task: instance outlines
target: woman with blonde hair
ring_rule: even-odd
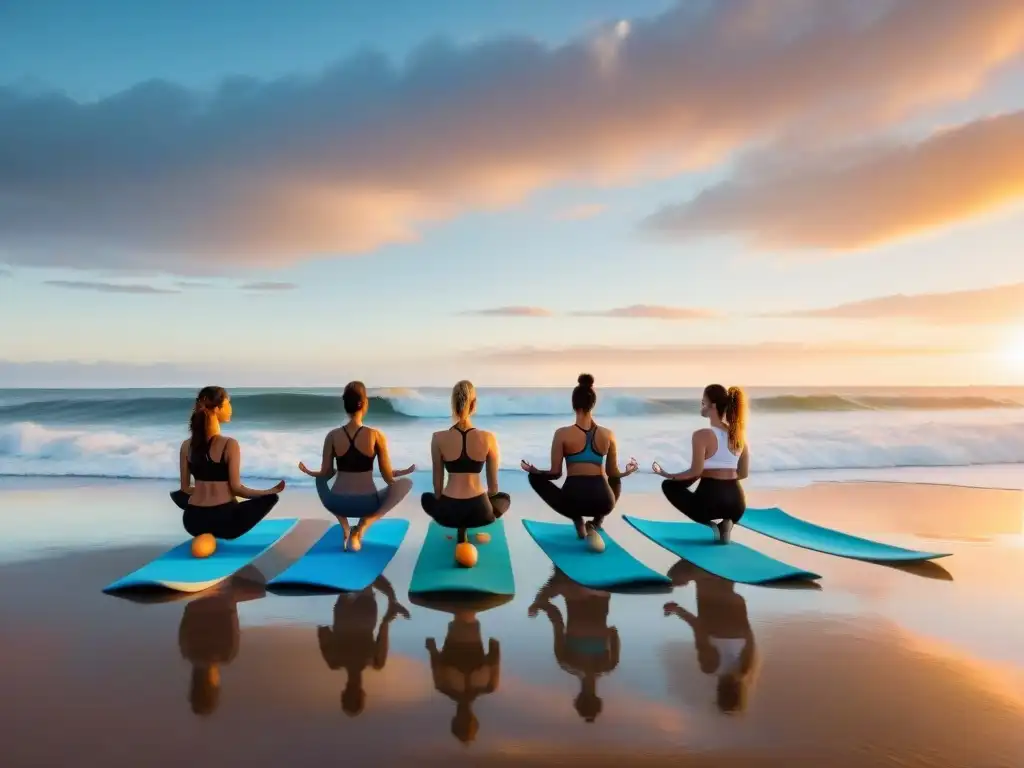
[[[507,511],[510,505],[510,495],[499,491],[498,474],[500,455],[497,438],[493,433],[475,428],[470,421],[477,408],[476,390],[471,382],[464,380],[457,383],[452,390],[451,405],[455,423],[451,428],[433,433],[431,443],[433,478],[433,493],[423,493],[421,500],[422,509],[440,525],[458,530],[458,544],[468,542],[467,529],[480,527],[493,523]],[[480,476],[486,464],[486,490]]]
[[[403,477],[415,471],[415,464],[399,471],[392,468],[386,437],[382,431],[364,425],[363,420],[369,408],[369,400],[364,383],[354,380],[346,385],[342,397],[344,408],[349,417],[348,423],[330,431],[325,438],[320,469],[313,471],[300,462],[297,468],[315,479],[318,495],[325,508],[337,518],[344,532],[344,549],[357,553],[361,548],[361,539],[371,525],[400,503],[412,489],[412,481]],[[378,491],[373,476],[374,458],[386,487]],[[350,529],[349,518],[359,519],[359,524]],[[329,480],[336,475],[333,487],[328,487]]]
[[[728,544],[734,524],[739,521],[746,509],[745,495],[740,482],[749,475],[749,448],[745,436],[748,410],[746,394],[739,388],[712,384],[705,388],[701,402],[701,416],[709,418],[710,426],[693,432],[691,468],[681,473],[666,473],[656,461],[652,465],[653,472],[667,479],[661,484],[664,495],[675,508],[694,521],[709,526],[718,541]],[[690,485],[699,480],[696,491],[690,491]]]

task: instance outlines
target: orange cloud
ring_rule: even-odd
[[[414,241],[423,225],[467,211],[507,205],[546,185],[576,180],[610,183],[649,173],[666,176],[784,134],[814,137],[829,131],[850,134],[891,123],[926,107],[969,95],[995,69],[1024,50],[1024,4],[1017,0],[930,0],[926,6],[902,0],[797,0],[769,4],[759,0],[721,0],[713,4],[680,2],[660,17],[619,23],[599,36],[551,48],[527,39],[499,39],[460,49],[444,42],[425,46],[399,70],[380,54],[358,55],[315,77],[264,82],[242,77],[229,79],[211,94],[195,93],[165,82],[148,82],[88,105],[61,96],[0,89],[0,242],[9,263],[105,268],[154,267],[180,273],[216,272],[238,266],[267,267]]]
[[[941,293],[906,295],[900,294],[878,297],[831,307],[780,313],[767,316],[786,317],[860,319],[903,319],[942,324],[997,324],[1024,321],[1024,283],[980,289]]]
[[[459,313],[463,315],[482,316],[509,317],[549,317],[553,315],[551,311],[541,307],[525,306],[506,306],[493,308],[476,310],[471,310]]]
[[[607,210],[607,205],[595,203],[593,204],[581,204],[569,207],[558,212],[555,216],[556,220],[582,220],[592,218]]]
[[[685,235],[732,233],[743,235],[755,246],[767,249],[799,248],[845,250],[866,248],[931,230],[1024,201],[1024,110],[975,121],[939,132],[916,144],[878,146],[874,151],[841,152],[792,169],[779,168],[754,178],[729,180],[681,205],[664,208],[646,221],[648,228]]]

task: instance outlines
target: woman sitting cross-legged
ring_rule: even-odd
[[[692,438],[692,462],[689,470],[674,474],[665,472],[656,461],[652,466],[653,472],[667,479],[661,484],[664,495],[675,508],[694,521],[709,526],[718,542],[729,543],[733,525],[738,522],[746,510],[746,501],[741,482],[749,473],[749,447],[746,440],[747,404],[745,393],[737,387],[727,389],[718,383],[705,388],[701,403],[701,415],[709,419],[709,427],[694,431]],[[690,491],[690,485],[699,480],[696,491]]]
[[[591,530],[600,529],[604,519],[614,508],[621,493],[621,479],[637,471],[637,462],[632,458],[622,473],[618,467],[616,438],[612,430],[596,425],[591,414],[597,402],[593,376],[582,374],[578,377],[578,386],[573,390],[571,400],[575,416],[574,424],[558,428],[555,432],[551,447],[551,469],[542,470],[523,460],[520,467],[528,473],[529,483],[536,493],[556,512],[573,521],[579,538],[584,538]],[[555,485],[553,481],[561,476],[563,460],[566,467],[567,476],[561,487]]]
[[[344,548],[357,553],[361,548],[361,539],[371,525],[400,503],[412,488],[412,481],[403,477],[415,471],[415,465],[396,471],[392,469],[386,437],[380,430],[364,426],[363,421],[370,403],[363,382],[353,381],[346,386],[342,396],[345,411],[349,416],[348,423],[329,432],[325,439],[320,470],[310,470],[301,461],[298,466],[301,471],[316,479],[317,492],[324,507],[337,518],[344,531]],[[375,457],[386,488],[378,490],[373,477],[373,465]],[[354,529],[350,529],[349,517],[361,520]],[[329,488],[329,479],[336,474],[334,486]]]
[[[468,544],[467,529],[485,526],[494,522],[506,512],[510,505],[510,496],[498,489],[499,446],[495,434],[474,428],[470,420],[477,407],[476,390],[470,381],[459,381],[452,390],[451,403],[455,423],[451,428],[433,434],[431,444],[434,492],[422,494],[421,504],[425,512],[440,525],[458,530],[458,544]],[[483,488],[480,475],[486,464],[488,488]],[[446,470],[448,475],[446,484],[444,477]]]

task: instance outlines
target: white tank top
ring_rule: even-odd
[[[729,449],[728,435],[726,431],[716,427],[709,427],[716,435],[718,446],[714,455],[706,459],[704,463],[704,469],[720,469],[733,470],[737,469],[740,457],[732,453]]]

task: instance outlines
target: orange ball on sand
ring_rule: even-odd
[[[191,546],[192,555],[197,558],[205,558],[210,556],[216,551],[216,539],[210,534],[201,534],[193,539]]]
[[[482,544],[487,543],[491,540],[491,534],[484,532],[474,534],[477,542]]]
[[[468,542],[463,542],[456,545],[455,556],[456,562],[461,566],[467,568],[471,568],[475,566],[477,562],[478,554],[475,546]]]

